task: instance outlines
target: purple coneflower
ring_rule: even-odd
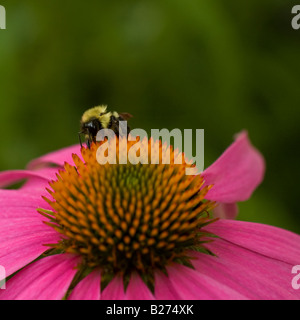
[[[6,289],[0,290],[0,299],[216,299],[300,299],[300,292],[291,287],[292,267],[300,262],[300,236],[288,231],[267,225],[231,220],[237,213],[236,202],[247,200],[264,176],[264,161],[261,155],[251,144],[244,131],[216,162],[198,176],[186,176],[184,170],[188,164],[130,164],[100,165],[96,159],[97,144],[93,144],[91,149],[81,148],[77,145],[49,154],[31,162],[26,170],[2,172],[0,176],[1,188],[26,178],[26,183],[18,190],[0,190],[0,264],[5,268],[8,279]],[[148,148],[152,140],[142,140],[142,148]],[[171,157],[174,161],[174,151],[170,147]]]

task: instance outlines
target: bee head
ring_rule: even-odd
[[[96,136],[98,131],[103,128],[100,121],[98,119],[94,118],[87,122],[81,124],[81,133],[87,134],[90,136]]]

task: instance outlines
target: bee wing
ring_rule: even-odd
[[[125,120],[127,120],[133,117],[131,114],[124,112],[126,113],[119,113],[119,116]]]

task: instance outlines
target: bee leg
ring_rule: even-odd
[[[82,149],[81,133],[81,132],[78,133],[79,141]]]

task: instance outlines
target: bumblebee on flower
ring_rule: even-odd
[[[0,291],[0,299],[213,299],[300,299],[299,293],[290,286],[290,270],[300,256],[300,236],[285,230],[261,224],[233,220],[237,213],[236,202],[247,200],[263,178],[265,167],[263,156],[251,145],[246,132],[242,132],[218,160],[200,174],[195,176],[185,174],[185,168],[192,165],[186,162],[174,164],[175,152],[171,147],[164,148],[159,142],[160,155],[171,153],[171,164],[120,164],[118,156],[115,164],[98,164],[96,157],[97,148],[104,142],[92,143],[87,148],[76,145],[44,156],[31,162],[26,170],[0,172],[0,181],[2,188],[24,178],[28,181],[18,190],[0,190],[0,264],[6,266],[6,276],[14,275],[7,281],[5,290]],[[144,139],[140,141],[141,150],[148,149],[153,140]],[[115,137],[116,147],[120,146],[121,139]],[[128,149],[136,142],[129,142]]]

